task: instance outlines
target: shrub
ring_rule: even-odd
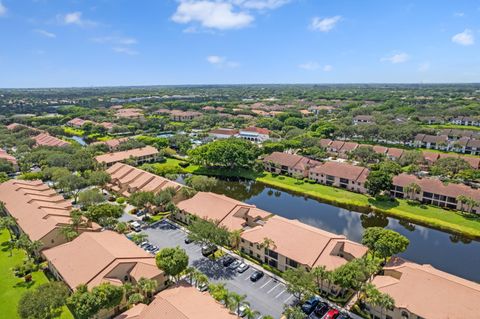
[[[188,162],[180,162],[178,165],[183,168],[185,168],[189,166],[191,164]]]
[[[124,204],[126,200],[126,198],[124,197],[119,197],[116,199],[116,203],[120,204]]]

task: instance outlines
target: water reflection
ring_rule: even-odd
[[[299,220],[307,224],[335,233],[344,235],[354,241],[361,241],[362,235],[365,228],[376,226],[392,229],[409,238],[410,244],[406,252],[401,256],[416,262],[430,264],[440,269],[468,279],[480,281],[480,242],[471,240],[432,229],[405,221],[392,218],[377,214],[363,214],[332,206],[304,196],[283,191],[253,181],[221,180],[213,191],[224,194],[242,201],[253,204],[260,208],[287,218]]]

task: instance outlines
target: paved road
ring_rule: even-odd
[[[270,315],[276,318],[280,318],[284,308],[284,304],[290,304],[294,301],[294,297],[286,291],[286,286],[282,283],[271,277],[266,275],[259,281],[254,283],[249,280],[250,275],[255,271],[252,266],[242,275],[223,266],[220,261],[213,261],[202,256],[200,246],[193,243],[189,244],[183,243],[186,236],[184,231],[169,224],[164,223],[162,224],[157,224],[152,227],[143,230],[148,236],[149,241],[160,248],[180,246],[185,249],[189,256],[189,260],[190,264],[208,276],[211,282],[217,283],[221,282],[225,283],[226,288],[237,293],[246,295],[251,308],[260,312],[259,318],[265,315]]]

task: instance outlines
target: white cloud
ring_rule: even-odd
[[[272,10],[280,7],[290,2],[292,0],[233,0],[234,4],[242,7],[247,9],[260,10]]]
[[[239,66],[239,63],[231,61],[229,61],[226,57],[215,55],[211,55],[206,57],[207,62],[213,65],[223,68],[225,67],[230,68],[234,68]]]
[[[328,72],[332,71],[333,70],[333,66],[331,65],[326,65],[323,67],[323,71]]]
[[[454,15],[454,17],[464,17],[465,15],[465,13],[463,12],[455,12]]]
[[[397,53],[390,56],[385,57],[380,60],[383,62],[390,62],[394,64],[397,64],[407,62],[410,58],[410,57],[407,53],[401,52],[403,53]]]
[[[33,31],[45,37],[52,38],[56,38],[56,34],[49,32],[45,30],[40,29],[36,29]]]
[[[210,28],[222,30],[243,28],[249,26],[255,18],[247,12],[235,10],[235,9],[232,3],[212,1],[208,0],[195,1],[193,0],[182,0],[172,18],[172,21],[183,24],[195,22],[206,28]]]
[[[469,29],[465,29],[464,31],[453,36],[451,40],[455,43],[466,46],[473,45],[475,41],[473,32]]]
[[[114,47],[113,50],[114,52],[119,53],[125,54],[128,55],[138,55],[139,53],[139,52],[132,49],[128,47]]]
[[[421,63],[418,68],[418,71],[423,72],[425,72],[429,70],[431,66],[430,62],[423,62],[425,63]]]
[[[312,61],[308,61],[310,62],[303,63],[297,66],[300,68],[305,70],[312,71],[316,70],[321,69],[325,72],[329,72],[333,70],[333,66],[328,64],[326,65],[321,66],[318,62]]]
[[[78,11],[74,12],[73,12],[62,15],[57,15],[57,19],[63,24],[70,25],[75,25],[83,27],[92,27],[97,25],[97,23],[93,21],[84,19],[82,17],[82,12]]]
[[[90,39],[94,42],[103,44],[107,43],[111,44],[126,45],[132,45],[137,43],[137,41],[135,38],[127,37],[105,36],[107,37],[98,37]]]
[[[6,15],[7,11],[7,9],[3,4],[1,0],[0,3],[0,17]]]
[[[328,32],[332,30],[336,25],[337,23],[341,21],[342,17],[338,15],[337,16],[329,17],[326,18],[314,17],[310,25],[310,29],[316,31],[324,32]]]

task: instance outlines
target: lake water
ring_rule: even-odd
[[[409,260],[422,264],[430,264],[439,269],[464,278],[480,282],[480,242],[471,240],[429,228],[413,224],[393,218],[372,214],[368,215],[350,211],[330,205],[322,203],[317,200],[273,188],[264,184],[253,181],[221,180],[213,191],[255,205],[260,208],[278,215],[292,219],[297,219],[307,224],[335,233],[344,235],[354,241],[360,242],[365,228],[375,226],[385,227],[396,231],[407,237],[410,241],[409,247],[401,256]]]

